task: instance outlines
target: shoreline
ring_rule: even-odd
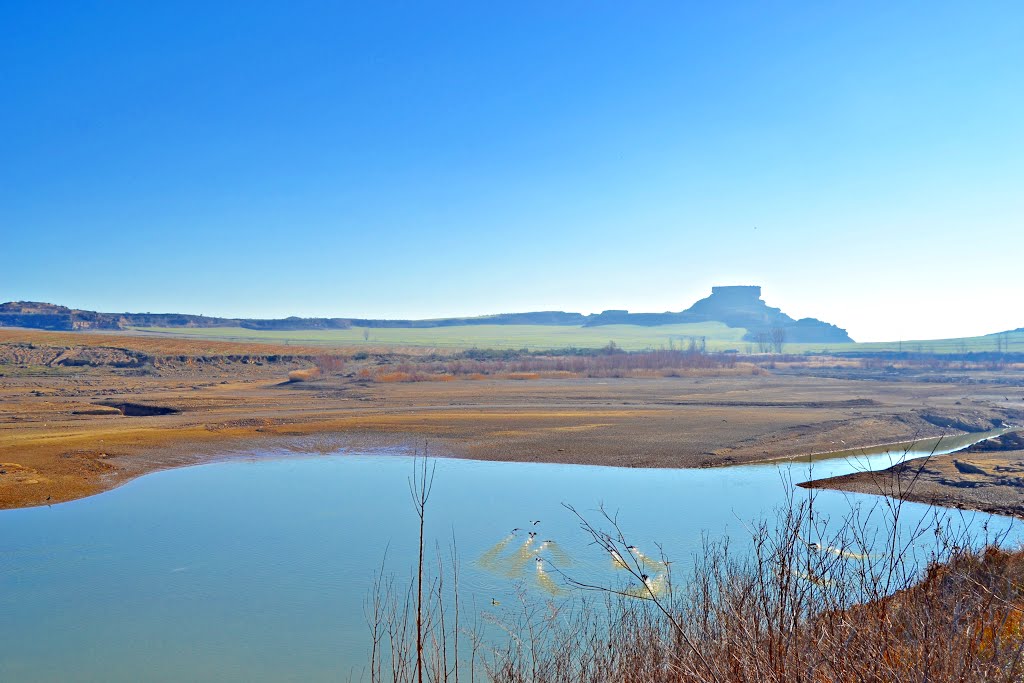
[[[824,489],[885,496],[891,498],[955,509],[967,510],[1024,519],[1024,449],[1001,449],[987,450],[970,447],[946,454],[920,457],[907,460],[882,470],[861,472],[798,483],[801,488]],[[1006,433],[1012,435],[1019,433],[1022,428],[1018,427]]]
[[[60,504],[104,494],[145,476],[175,469],[197,467],[241,460],[282,460],[296,458],[359,456],[382,457],[412,457],[420,448],[409,442],[352,447],[352,443],[360,439],[343,433],[310,431],[303,437],[292,435],[276,435],[258,444],[252,437],[237,437],[217,442],[225,448],[207,452],[198,444],[209,445],[213,442],[183,441],[173,446],[174,450],[197,449],[191,459],[147,468],[107,480],[96,491],[79,496],[0,509],[25,509]],[[639,467],[619,464],[570,461],[542,461],[514,458],[484,458],[443,452],[430,454],[431,458],[463,460],[482,463],[500,462],[505,463],[559,465],[569,466],[632,469],[721,469],[793,461],[803,456],[780,457],[707,467],[665,466]],[[844,458],[845,450],[832,455],[827,452],[814,454],[817,459]],[[853,475],[797,483],[801,487],[816,483],[842,479]],[[326,440],[314,447],[308,444],[310,436]],[[870,450],[883,448],[891,444],[877,444],[860,450]],[[135,456],[155,455],[154,450],[147,452],[145,448]],[[153,447],[157,452],[167,446]],[[815,488],[833,488],[825,484]],[[878,494],[866,490],[856,492]],[[854,490],[837,488],[833,490]]]
[[[149,472],[229,458],[242,453],[278,448],[311,453],[351,450],[416,449],[426,443],[439,456],[495,461],[577,464],[634,468],[708,468],[804,458],[814,454],[871,450],[955,433],[984,432],[995,425],[1024,420],[1024,367],[1007,377],[1015,384],[992,384],[987,369],[948,368],[948,378],[927,367],[920,374],[867,379],[859,366],[799,362],[746,373],[679,372],[675,376],[515,377],[484,376],[437,381],[375,381],[364,378],[389,367],[416,366],[416,358],[338,356],[334,373],[308,381],[286,381],[297,371],[308,372],[310,360],[286,355],[254,355],[254,347],[175,340],[173,346],[147,338],[119,337],[116,346],[67,347],[70,339],[88,343],[92,337],[41,333],[0,338],[0,509],[52,504],[93,495]],[[153,356],[152,366],[123,367],[124,354],[137,348]],[[79,358],[83,364],[63,366],[52,359]]]
[[[1008,426],[985,432],[969,432],[947,433],[937,436],[926,436],[919,439],[887,442],[864,446],[845,448],[840,450],[815,452],[805,455],[785,456],[769,458],[758,461],[758,465],[776,462],[794,462],[805,459],[809,459],[814,461],[846,457],[856,457],[889,453],[891,451],[900,451],[907,452],[924,450],[913,448],[923,442],[937,441],[932,448],[938,449],[943,439],[971,441],[966,445],[941,454],[944,455],[957,452],[974,444],[987,439],[993,438],[1003,433],[1015,431],[1021,428],[1014,426]],[[987,433],[992,435],[973,440],[968,438]]]
[[[717,468],[797,460],[804,456],[780,455],[767,452],[761,457],[729,458],[730,462],[703,463],[691,458],[657,458],[628,462],[618,451],[591,453],[586,458],[557,447],[541,455],[508,450],[489,438],[440,433],[432,422],[414,408],[378,416],[372,430],[367,428],[367,415],[360,415],[287,422],[267,418],[247,424],[206,423],[157,428],[91,430],[69,434],[40,433],[17,447],[23,461],[34,455],[77,467],[78,471],[45,472],[7,461],[6,449],[0,448],[0,469],[7,470],[0,483],[0,509],[14,509],[66,502],[106,492],[147,474],[170,469],[255,457],[261,452],[276,451],[275,457],[336,454],[347,450],[371,455],[397,451],[409,454],[426,446],[438,457],[475,460],[483,462],[513,462],[660,469]],[[884,448],[892,444],[874,442],[855,449],[818,453],[811,457],[844,457],[843,453]],[[588,425],[553,427],[569,435],[588,431]],[[502,413],[496,418],[524,417],[522,413]],[[570,419],[595,416],[592,410],[584,414],[566,416]],[[440,422],[448,411],[433,411]],[[414,417],[412,424],[401,416],[403,412]],[[645,415],[631,415],[629,425]],[[959,433],[956,438],[970,437],[971,433]],[[536,422],[544,416],[526,416]],[[914,440],[902,440],[894,443],[907,444]],[[947,435],[921,437],[935,439]]]

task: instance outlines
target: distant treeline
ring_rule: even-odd
[[[623,377],[649,376],[654,377],[669,377],[695,373],[760,374],[761,370],[752,364],[739,362],[735,354],[705,352],[698,350],[662,350],[625,353],[610,345],[603,350],[566,354],[545,354],[522,351],[473,351],[446,356],[410,357],[358,354],[342,361],[333,356],[324,356],[314,360],[318,373],[311,375],[298,375],[291,378],[297,381],[306,381],[334,374],[348,374],[359,379],[377,382],[400,382],[443,381],[457,379],[513,379]]]

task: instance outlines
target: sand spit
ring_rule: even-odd
[[[1024,451],[1020,432],[1011,432],[1005,435],[948,455],[915,458],[876,472],[864,472],[808,482],[800,485],[809,488],[822,488],[890,496],[912,501],[1024,518]]]

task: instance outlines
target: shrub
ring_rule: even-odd
[[[321,370],[317,367],[313,367],[313,368],[294,370],[288,373],[288,378],[290,382],[301,382],[310,381],[319,378],[321,375]]]

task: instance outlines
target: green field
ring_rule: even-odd
[[[735,349],[742,353],[756,353],[757,345],[741,340],[746,331],[714,322],[657,326],[613,325],[594,327],[531,325],[482,325],[422,328],[353,328],[345,330],[264,331],[238,328],[133,328],[139,333],[217,340],[284,343],[332,346],[383,346],[440,348],[522,349],[537,350],[576,348],[601,348],[613,340],[617,346],[629,351],[665,348],[686,348],[690,338],[705,337],[708,351]],[[786,343],[783,349],[787,353],[850,352],[964,353],[969,352],[995,352],[1001,348],[1006,352],[1024,352],[1024,332],[1004,333],[1001,343],[996,335],[938,340],[911,340],[887,342],[820,344]]]
[[[534,325],[482,325],[424,328],[353,328],[346,330],[265,331],[240,328],[134,328],[137,332],[218,340],[349,346],[354,345],[447,348],[528,349],[600,348],[611,342],[626,350],[639,350],[655,348],[685,348],[691,337],[705,337],[708,350],[745,349],[741,339],[747,330],[727,326],[717,322],[707,322],[650,327],[630,325],[612,325],[596,327]]]

